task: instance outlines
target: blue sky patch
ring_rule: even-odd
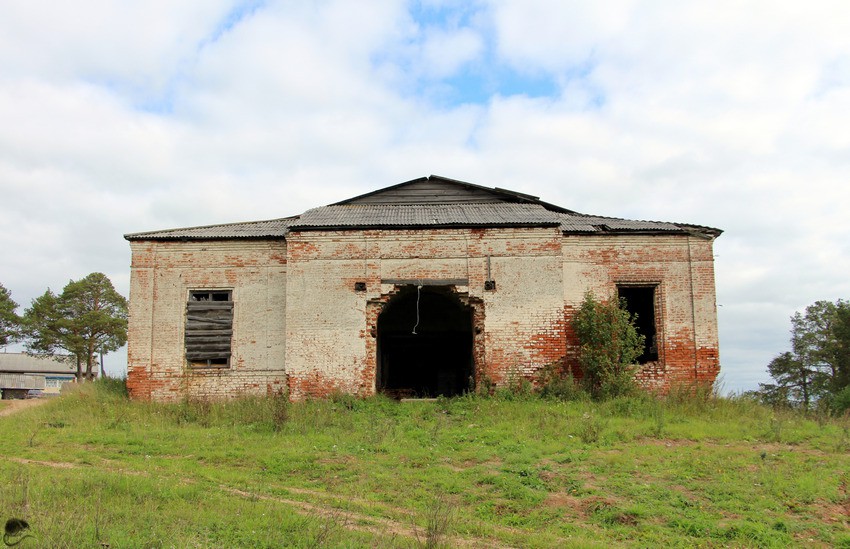
[[[474,2],[465,2],[459,7],[424,5],[422,1],[412,2],[409,12],[413,20],[423,27],[457,28],[471,26],[473,17],[478,13],[478,9]]]
[[[209,43],[213,43],[236,26],[247,17],[252,15],[266,4],[266,0],[248,0],[239,3],[229,12],[222,19],[207,39],[202,42],[201,47]]]
[[[409,4],[410,17],[423,29],[443,29],[448,32],[466,28],[474,32],[483,40],[484,50],[478,60],[463,66],[452,75],[441,78],[432,78],[424,75],[428,70],[418,70],[415,64],[421,60],[408,58],[403,55],[393,58],[393,53],[385,52],[375,57],[376,64],[388,63],[394,66],[399,73],[409,75],[410,79],[401,84],[403,93],[422,98],[440,107],[450,107],[469,104],[486,105],[496,96],[504,97],[523,96],[531,98],[559,98],[563,92],[563,83],[586,79],[593,67],[591,62],[572,68],[566,73],[518,70],[499,59],[497,51],[497,36],[483,5],[476,2],[461,2],[451,5],[434,5],[421,1],[414,1]],[[596,109],[605,102],[602,94],[591,94],[592,98],[587,106]],[[412,40],[423,40],[424,33]]]
[[[557,97],[560,92],[558,84],[551,75],[542,73],[534,75],[519,73],[505,66],[491,65],[484,67],[470,67],[458,75],[448,78],[443,82],[452,90],[449,96],[444,98],[450,104],[487,104],[493,96],[507,97],[520,95],[533,98],[540,97]]]

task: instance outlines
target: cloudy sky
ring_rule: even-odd
[[[23,309],[36,296],[97,270],[107,274],[123,294],[128,295],[130,249],[122,234],[138,231],[282,217],[389,185],[432,174],[524,192],[580,212],[630,218],[688,222],[724,229],[715,246],[723,381],[727,390],[751,389],[767,379],[765,364],[788,346],[789,315],[816,300],[850,297],[850,1],[650,1],[484,0],[360,1],[82,0],[75,2],[4,0],[0,10],[0,279]],[[108,370],[122,372],[125,354],[107,356]]]

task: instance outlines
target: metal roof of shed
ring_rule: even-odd
[[[72,374],[76,372],[76,367],[74,363],[66,360],[61,360],[55,357],[46,357],[30,355],[23,353],[0,353],[0,372],[5,373],[41,373]]]

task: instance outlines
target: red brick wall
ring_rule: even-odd
[[[615,296],[617,284],[656,284],[656,324],[660,361],[644,365],[636,376],[643,385],[663,392],[676,384],[712,383],[719,372],[719,360],[713,262],[712,241],[700,237],[679,235],[615,236],[568,236],[564,238],[565,294],[568,327],[572,309],[581,301],[583,292],[590,289],[602,298]],[[573,337],[568,329],[567,338]]]
[[[365,396],[375,393],[377,317],[398,288],[382,279],[465,279],[469,282],[451,287],[461,302],[473,308],[475,331],[473,350],[476,382],[486,378],[497,385],[508,385],[521,378],[532,379],[540,368],[553,362],[576,367],[575,339],[569,321],[587,289],[604,298],[616,295],[617,284],[655,284],[659,361],[643,367],[637,377],[645,385],[662,391],[677,383],[712,382],[719,370],[712,248],[711,241],[687,235],[562,236],[556,228],[486,229],[294,232],[283,241],[165,242],[133,242],[128,380],[133,397],[167,400],[195,396],[226,397],[244,393],[263,394],[286,387],[295,399],[341,391]],[[183,356],[183,330],[188,290],[231,288],[235,303],[233,359],[229,369],[205,371],[188,369]],[[488,257],[496,291],[484,290]],[[365,282],[366,291],[355,291],[355,282]]]

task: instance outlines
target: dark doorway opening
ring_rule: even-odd
[[[627,309],[629,313],[636,316],[635,323],[638,333],[645,337],[643,353],[637,359],[637,363],[642,364],[658,360],[657,334],[656,325],[655,302],[655,286],[618,286],[619,297],[625,300]]]
[[[384,308],[377,320],[377,390],[395,397],[418,397],[455,396],[470,390],[473,384],[473,316],[471,307],[466,306],[448,288],[429,286],[418,287],[413,285],[403,287]]]

